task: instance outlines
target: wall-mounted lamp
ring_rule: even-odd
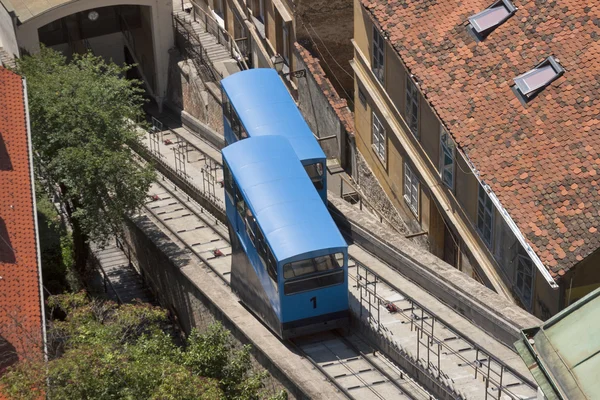
[[[275,54],[271,59],[272,62],[277,73],[285,77],[290,75],[296,78],[306,77],[306,70],[302,69],[292,72],[282,73],[283,67],[287,65],[284,58],[279,54]]]

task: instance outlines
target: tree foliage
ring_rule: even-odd
[[[134,122],[142,118],[143,91],[137,82],[123,78],[128,67],[121,67],[88,53],[82,56],[76,55],[70,63],[59,52],[43,47],[40,53],[17,60],[17,72],[26,77],[31,122],[33,145],[37,170],[43,170],[46,179],[61,186],[63,198],[74,225],[74,234],[100,241],[106,239],[120,227],[124,213],[137,209],[142,205],[153,176],[150,167],[143,167],[136,163],[127,144],[140,139],[140,134]]]
[[[9,398],[22,399],[38,399],[44,391],[49,399],[152,399],[156,400],[219,399],[253,400],[264,397],[263,389],[266,373],[256,373],[252,366],[248,347],[236,348],[229,333],[219,324],[212,325],[204,332],[193,331],[181,347],[175,344],[165,310],[144,304],[117,305],[111,302],[89,301],[83,293],[49,296],[48,305],[54,315],[62,315],[62,319],[54,318],[49,325],[50,361],[45,365],[32,362],[22,362],[11,368],[0,380],[0,392]],[[277,399],[285,399],[285,393],[279,393]]]

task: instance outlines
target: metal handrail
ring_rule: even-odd
[[[174,13],[173,18],[176,31],[183,35],[186,42],[183,46],[183,50],[187,58],[191,59],[199,73],[203,71],[202,66],[208,69],[211,76],[205,76],[206,80],[214,82],[223,78],[222,74],[217,70],[210,59],[206,50],[202,45],[199,38],[196,36],[191,23],[184,20],[178,17]],[[177,28],[181,25],[181,30]]]
[[[192,17],[195,23],[196,21],[196,10],[199,9],[204,16],[204,20],[206,31],[216,37],[219,44],[224,44],[223,41],[227,43],[228,49],[232,58],[236,59],[236,55],[239,56],[237,61],[240,63],[243,70],[247,70],[249,68],[245,60],[247,54],[242,52],[237,45],[236,40],[228,31],[221,27],[216,19],[210,15],[199,5],[193,0],[188,1],[192,6]],[[181,0],[182,11],[184,11],[184,5],[185,1]],[[215,27],[209,32],[209,26]],[[208,24],[210,20],[211,25]]]
[[[476,343],[454,331],[450,325],[427,308],[404,292],[381,277],[371,269],[353,257],[349,257],[355,262],[357,269],[362,268],[378,278],[404,297],[410,303],[411,316],[401,309],[396,310],[405,318],[410,320],[411,326],[416,328],[418,338],[422,335],[426,335],[428,339],[432,339],[449,354],[458,357],[465,365],[474,369],[475,379],[479,373],[487,378],[488,382],[496,386],[499,393],[504,393],[508,395],[513,399],[519,399],[520,397],[502,384],[503,373],[507,371],[525,384],[529,384],[526,378],[491,354],[479,347]],[[447,330],[471,346],[476,352],[476,356],[474,361],[470,361],[456,350],[446,344],[444,340],[435,336],[433,327],[436,321],[444,325]],[[414,319],[414,307],[421,309],[421,327]],[[373,295],[378,299],[379,303],[384,305],[389,302],[379,294],[375,293]],[[492,361],[501,367],[500,372],[491,369],[490,365]],[[432,320],[431,324],[424,324],[423,321],[425,316]],[[492,377],[489,373],[493,373],[498,376],[499,381]],[[425,325],[431,327],[431,333],[424,329]],[[483,360],[478,359],[480,355],[488,358]],[[487,364],[487,368],[482,365],[485,361]],[[358,279],[359,272],[354,279]],[[417,353],[419,348],[420,343],[417,347]]]

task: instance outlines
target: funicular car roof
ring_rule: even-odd
[[[281,135],[287,138],[298,156],[303,162],[324,159],[325,155],[289,93],[275,70],[267,68],[259,68],[239,72],[222,80],[221,84],[231,103],[244,125],[250,137],[268,135]]]
[[[347,245],[324,204],[287,140],[278,136],[263,136],[242,140],[224,148],[222,154],[233,175],[238,187],[244,196],[278,261],[282,261],[298,255],[325,249],[340,249]]]

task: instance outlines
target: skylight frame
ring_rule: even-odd
[[[470,27],[475,34],[484,37],[511,17],[517,10],[510,0],[497,0],[488,7],[480,12],[475,14],[468,18]],[[497,21],[493,24],[487,27],[482,27],[477,21],[478,19],[491,13],[494,9],[499,7],[503,7],[507,12],[505,16]]]
[[[520,95],[527,99],[534,97],[538,93],[557,79],[564,74],[565,70],[553,56],[550,56],[530,70],[514,78],[515,88]],[[527,83],[526,79],[541,71],[540,70],[545,67],[551,67],[554,71],[554,76],[538,86],[532,87]]]

